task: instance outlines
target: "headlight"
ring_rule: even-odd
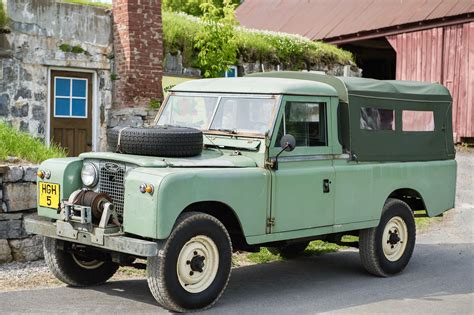
[[[84,185],[88,187],[92,187],[96,185],[98,181],[98,171],[95,165],[87,162],[83,164],[83,167],[81,173],[81,178]]]

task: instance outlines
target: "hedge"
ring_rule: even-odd
[[[235,28],[238,45],[238,58],[243,62],[259,62],[277,65],[282,64],[286,69],[291,68],[297,69],[308,68],[315,65],[349,64],[353,62],[353,57],[351,53],[338,48],[332,45],[320,42],[315,42],[301,36],[291,34],[249,29],[238,26]],[[163,20],[163,25],[164,47],[165,52],[174,55],[181,51],[183,58],[183,64],[188,67],[195,66],[195,61],[197,53],[194,47],[196,34],[203,24],[199,18],[181,13],[168,12],[164,11],[162,16]]]

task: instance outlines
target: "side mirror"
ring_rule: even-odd
[[[280,145],[282,149],[275,157],[275,159],[271,165],[272,165],[272,169],[277,170],[278,170],[278,159],[281,154],[285,151],[290,152],[294,150],[296,146],[296,141],[294,137],[290,134],[286,134],[281,138]]]
[[[281,138],[280,145],[283,151],[278,154],[278,156],[284,151],[290,152],[294,150],[296,146],[296,142],[295,137],[290,134],[286,134]]]

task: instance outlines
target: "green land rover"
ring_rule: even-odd
[[[51,159],[43,162],[38,170],[38,216],[25,221],[27,231],[44,236],[44,255],[49,268],[58,279],[72,286],[83,286],[104,283],[122,264],[147,269],[148,284],[153,295],[162,307],[181,312],[210,307],[220,298],[230,278],[233,250],[256,251],[266,246],[286,257],[293,257],[304,250],[310,241],[318,239],[338,243],[344,235],[357,236],[361,262],[368,272],[381,277],[393,275],[404,269],[413,253],[416,235],[414,213],[434,217],[454,207],[456,172],[451,116],[452,99],[447,89],[438,84],[339,77],[303,72],[272,72],[231,79],[205,79],[186,82],[173,88],[158,114],[155,128],[119,128],[110,130],[109,138],[115,152],[83,153],[79,157]]]

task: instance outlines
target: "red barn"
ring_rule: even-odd
[[[440,83],[449,88],[453,97],[453,122],[456,140],[473,142],[474,138],[474,0],[288,0],[245,0],[237,10],[237,18],[244,27],[299,34],[311,39],[335,44],[354,53],[357,63],[363,70],[363,76],[373,78],[423,81]]]

